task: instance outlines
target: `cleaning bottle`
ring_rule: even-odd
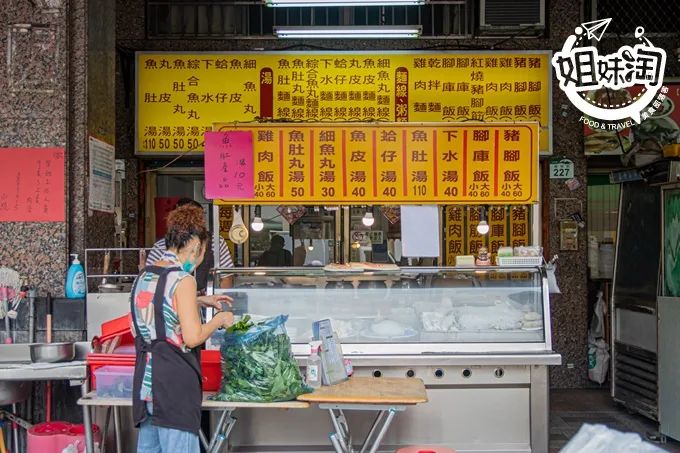
[[[74,258],[72,263],[69,268],[66,283],[65,293],[68,298],[84,298],[86,293],[85,282],[84,269],[79,260],[77,254],[71,254]]]
[[[319,355],[319,349],[321,345],[321,341],[314,341],[310,343],[311,349],[311,354],[307,360],[306,371],[306,384],[312,388],[319,388],[322,384],[322,374],[321,376],[322,361]]]

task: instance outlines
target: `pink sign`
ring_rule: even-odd
[[[205,132],[205,151],[204,155],[205,173],[205,193],[207,199],[230,199],[234,200],[254,198],[254,168],[252,131],[232,131],[228,132]]]

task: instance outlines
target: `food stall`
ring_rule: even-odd
[[[403,378],[425,381],[429,401],[395,417],[379,451],[394,451],[401,446],[422,444],[446,446],[460,452],[548,452],[548,366],[561,364],[561,357],[552,351],[548,281],[540,250],[526,247],[534,255],[497,260],[502,247],[523,247],[540,243],[539,152],[551,152],[551,79],[548,53],[428,53],[342,54],[299,53],[255,54],[180,54],[139,52],[137,58],[136,154],[142,158],[170,158],[203,151],[202,167],[190,163],[172,180],[172,164],[146,173],[146,219],[161,219],[180,194],[167,189],[182,184],[192,188],[193,198],[205,206],[216,254],[220,237],[226,241],[237,268],[212,270],[207,292],[232,295],[236,316],[262,317],[289,314],[286,326],[298,364],[306,366],[313,322],[329,318],[358,377],[376,379]],[[229,452],[333,451],[327,438],[334,422],[317,410],[285,412],[239,407],[232,414],[240,421],[229,437]],[[368,412],[358,411],[346,414],[356,440],[367,437],[374,420]],[[275,236],[283,237],[282,265],[262,267]],[[151,220],[145,233],[147,246],[162,236]],[[125,314],[124,293],[114,295],[122,312],[106,311],[108,320]],[[175,114],[153,94],[161,89],[168,91]],[[107,294],[88,295],[88,303],[106,303]],[[227,70],[235,93],[223,93]],[[97,335],[99,320],[88,324],[88,336]],[[207,343],[208,350],[219,349],[219,335]],[[127,271],[111,278],[115,284]]]

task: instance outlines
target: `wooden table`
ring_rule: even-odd
[[[263,408],[284,410],[291,409],[305,409],[310,407],[309,403],[302,401],[294,401],[271,403],[223,402],[210,400],[216,392],[204,392],[202,406],[204,410],[221,412],[220,417],[213,434],[208,440],[203,432],[199,431],[200,440],[207,453],[218,453],[224,447],[236,421],[231,415],[237,408]],[[109,398],[97,397],[95,392],[91,392],[77,401],[86,410],[93,406],[113,408],[114,420],[114,427],[117,453],[123,453],[123,449],[120,431],[120,407],[132,407],[132,398]],[[90,431],[90,439],[92,439],[92,424],[86,424],[85,429]],[[87,450],[90,446],[86,445],[86,451],[94,451],[94,445],[91,446],[92,450]]]
[[[330,439],[337,453],[355,453],[351,433],[344,414],[344,410],[369,411],[377,411],[376,417],[359,451],[361,453],[376,453],[379,448],[396,413],[418,404],[429,402],[424,383],[421,379],[413,378],[368,378],[354,377],[343,383],[328,387],[321,387],[313,393],[303,395],[298,397],[299,401],[316,404],[322,409],[328,410],[336,432],[330,435]]]

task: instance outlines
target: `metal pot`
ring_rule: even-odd
[[[74,343],[51,343],[47,344],[33,344],[29,346],[30,350],[31,361],[34,363],[49,363],[66,362],[74,360],[75,356],[75,347]]]
[[[24,401],[29,397],[32,389],[32,383],[29,381],[0,381],[0,406],[10,405]]]

